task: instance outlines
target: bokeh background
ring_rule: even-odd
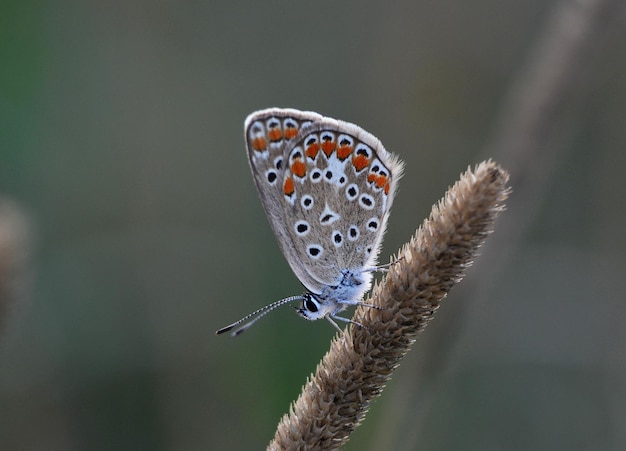
[[[490,156],[513,172],[514,193],[492,239],[462,284],[455,288],[345,449],[377,450],[626,449],[626,177],[626,23],[623,8],[615,8],[602,22],[574,75],[566,98],[545,127],[554,135],[544,147],[524,160],[492,145],[513,86],[519,83],[560,2],[503,0],[395,2],[367,1],[77,1],[5,0],[0,11],[0,450],[132,450],[263,449],[273,436],[276,425],[327,348],[334,331],[326,322],[304,323],[289,307],[276,311],[239,338],[215,337],[214,331],[262,305],[303,290],[280,253],[259,202],[247,164],[242,129],[246,114],[272,105],[310,110],[360,124],[406,161],[406,176],[402,179],[381,257],[384,262],[406,241],[462,170]]]

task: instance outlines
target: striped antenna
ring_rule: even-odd
[[[302,295],[298,295],[282,299],[259,309],[247,315],[230,325],[216,331],[216,336],[230,331],[234,329],[231,336],[238,336],[253,325],[258,320],[276,308],[293,301],[302,301],[306,298]]]

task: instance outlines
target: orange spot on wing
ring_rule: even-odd
[[[264,151],[267,147],[267,142],[265,138],[263,137],[257,137],[252,140],[252,148],[257,151]]]
[[[376,186],[379,188],[383,188],[387,183],[387,177],[385,176],[378,176],[376,179]]]
[[[277,127],[269,130],[268,131],[268,136],[270,140],[270,141],[275,142],[281,140],[283,135],[281,129]]]
[[[320,147],[319,142],[315,142],[313,143],[307,147],[306,151],[306,155],[312,159],[315,159],[316,156],[319,151]]]
[[[294,137],[298,134],[298,129],[294,127],[288,127],[290,128],[286,128],[284,132],[284,135],[287,140],[291,139]]]
[[[298,159],[294,160],[294,161],[291,166],[291,172],[295,175],[301,178],[305,176],[306,172],[306,166],[304,162],[302,162],[302,160],[298,158]]]
[[[389,193],[390,187],[389,183],[387,183],[384,188],[384,192],[387,196]]]
[[[374,173],[370,173],[369,175],[368,173],[367,182],[370,183],[374,183],[376,181],[377,177],[378,176]]]
[[[321,146],[323,151],[326,155],[327,157],[331,157],[330,156],[335,149],[337,144],[333,141],[328,140],[330,141],[324,141]]]
[[[339,159],[343,161],[344,160],[352,153],[353,149],[351,146],[345,145],[344,146],[340,146],[337,150],[337,155]]]
[[[293,178],[288,176],[285,180],[284,185],[284,194],[288,196],[289,196],[293,195],[294,191],[294,185]]]
[[[360,171],[369,165],[369,159],[363,155],[356,155],[352,160],[353,165],[357,171],[357,172]]]

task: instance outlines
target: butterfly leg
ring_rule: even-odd
[[[363,302],[359,302],[355,305],[359,305],[361,306],[375,309],[380,310],[386,310],[387,308],[382,306],[371,304],[365,303]]]
[[[401,258],[387,264],[370,267],[363,270],[363,272],[388,272],[389,268],[397,263],[405,257],[401,257]]]
[[[364,328],[365,326],[360,323],[344,317],[338,316],[331,314],[332,315],[327,315],[326,318],[335,328],[341,332],[343,332],[339,327],[335,321],[333,321],[333,319],[342,321],[343,322],[354,324],[360,328]]]
[[[371,304],[370,304],[360,301],[345,301],[341,303],[344,304],[351,306],[360,306],[377,309],[378,310],[385,310],[388,308],[377,305]],[[334,315],[333,315],[332,316],[336,318],[338,317]]]
[[[341,333],[343,332],[342,330],[335,321],[334,322],[330,315],[327,315],[326,318],[330,323],[336,329]],[[334,317],[338,319],[340,318]]]

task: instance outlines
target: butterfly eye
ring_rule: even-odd
[[[303,307],[307,310],[314,313],[318,311],[318,307],[316,303],[309,297],[307,297],[303,302]]]

